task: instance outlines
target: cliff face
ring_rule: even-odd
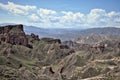
[[[27,46],[28,45],[28,41],[26,37],[25,32],[23,30],[23,25],[19,24],[21,25],[10,25],[4,26],[0,26],[0,41],[7,42],[8,43],[22,45]]]

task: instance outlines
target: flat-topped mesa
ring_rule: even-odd
[[[19,25],[12,25],[0,26],[0,34],[2,34],[9,33],[13,28],[15,32],[15,29],[23,31],[23,25],[21,24],[17,24]],[[18,32],[18,31],[17,30],[17,32]]]
[[[25,33],[23,29],[23,25],[21,24],[17,25],[10,25],[4,26],[0,26],[0,41],[7,42],[8,43],[22,45],[27,46],[28,44],[28,39],[26,37]]]

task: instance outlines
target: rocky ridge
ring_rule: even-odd
[[[10,25],[11,28],[11,26],[13,27],[6,32],[5,27],[0,28],[1,33],[0,35],[2,35],[0,43],[0,80],[120,80],[120,76],[119,78],[120,72],[120,44],[119,39],[117,40],[105,40],[101,42],[92,44],[86,43],[80,43],[69,41],[67,41],[63,43],[60,39],[48,38],[40,38],[36,35],[32,33],[31,35],[26,35],[22,29],[21,27],[19,28],[20,25]],[[7,38],[6,38],[2,40],[4,34],[7,34],[14,35],[17,37],[11,37],[14,41],[8,40],[9,42],[6,41]],[[24,36],[27,41],[27,45],[29,44],[29,47],[25,45],[23,44],[19,44],[19,40],[17,41],[16,39],[22,39],[20,38]],[[99,49],[103,47],[105,48],[103,49]],[[18,34],[21,33],[25,35]],[[13,42],[15,43],[13,45],[12,41]]]

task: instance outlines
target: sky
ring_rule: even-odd
[[[119,27],[120,29],[120,0],[75,0],[77,1],[73,0],[0,0],[0,24],[5,23],[11,23],[22,24],[30,26],[35,26],[43,28],[87,28],[104,27]]]

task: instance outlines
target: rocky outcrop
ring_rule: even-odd
[[[96,44],[92,46],[91,47],[91,51],[93,52],[97,51],[98,52],[102,52],[102,54],[105,48],[105,45]]]
[[[65,44],[72,48],[73,47],[75,47],[73,46],[77,44],[77,43],[70,40],[71,41],[64,41],[63,44]]]
[[[51,43],[56,43],[61,44],[61,40],[59,39],[47,38],[44,38],[40,39],[48,43],[53,44]]]
[[[19,44],[17,45],[22,45],[27,46],[28,45],[28,41],[26,37],[25,33],[23,29],[23,25],[19,24],[21,25],[13,25],[1,26],[0,29],[0,41],[1,41],[13,44],[14,45]]]
[[[61,44],[60,47],[60,49],[69,49],[69,46]]]
[[[74,41],[64,41],[63,44],[68,46],[73,49],[77,51],[82,50],[84,50],[89,51],[90,49],[89,50],[90,46],[89,44],[82,43],[78,43]]]
[[[38,35],[36,35],[33,33],[32,32],[30,36],[35,40],[39,40],[38,41],[40,40]]]

